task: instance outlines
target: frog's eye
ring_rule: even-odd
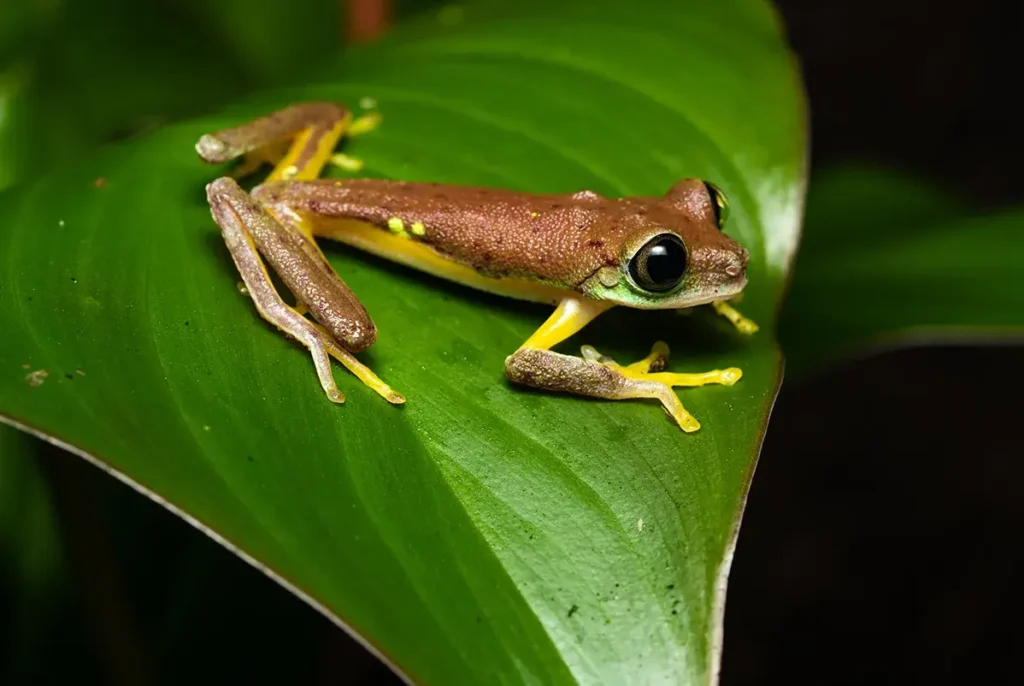
[[[646,291],[655,292],[664,292],[672,289],[682,281],[687,267],[687,251],[683,242],[676,234],[666,233],[655,236],[640,248],[628,264],[629,272],[635,283]]]
[[[722,230],[728,218],[729,212],[728,200],[723,192],[717,186],[705,180],[704,184],[710,199],[712,207],[714,212],[716,225],[720,231]]]

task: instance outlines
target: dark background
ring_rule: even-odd
[[[1018,682],[1019,602],[1014,592],[1022,579],[1020,535],[1024,509],[1018,487],[1024,476],[1020,431],[1024,354],[1020,348],[949,347],[895,351],[839,365],[812,378],[783,384],[754,479],[736,553],[726,611],[723,684],[977,684]],[[811,106],[812,170],[854,158],[879,162],[923,176],[966,195],[978,209],[1021,201],[1019,106],[1006,102],[1007,84],[1020,79],[1022,7],[1016,2],[929,2],[922,0],[783,0],[778,3],[802,66]]]
[[[722,684],[1000,683],[1018,681],[1015,654],[1021,605],[1013,593],[1022,576],[1020,538],[1024,509],[1017,490],[1024,479],[1019,429],[1024,383],[1024,350],[1008,347],[948,347],[895,351],[837,365],[824,373],[783,384],[757,470],[735,557],[726,615]],[[398,683],[376,660],[296,599],[178,520],[84,463],[41,446],[38,451],[55,490],[68,549],[69,599],[57,613],[61,630],[45,652],[62,658],[42,665],[26,683],[137,683],[136,676],[160,673],[164,682]],[[1021,7],[1012,2],[941,3],[922,0],[785,0],[778,3],[801,62],[811,105],[812,170],[855,159],[879,162],[935,180],[962,193],[978,209],[1020,201],[1020,108],[1006,101],[1020,86]],[[111,529],[151,545],[122,545],[94,534]],[[152,654],[152,645],[172,646],[170,655]]]

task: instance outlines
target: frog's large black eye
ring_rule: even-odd
[[[705,180],[704,184],[710,199],[714,213],[716,225],[720,231],[722,230],[728,218],[729,210],[728,201],[724,193],[716,186]]]
[[[685,274],[687,266],[687,253],[683,241],[675,234],[666,233],[655,236],[640,248],[629,263],[629,272],[635,283],[646,291],[655,292],[663,292],[671,290],[681,282]]]

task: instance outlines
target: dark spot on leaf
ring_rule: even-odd
[[[670,612],[674,615],[676,615],[678,614],[677,610],[674,609]]]
[[[604,246],[605,242],[600,239],[593,239],[587,242],[587,246],[595,248],[600,248]]]
[[[77,283],[77,278],[72,276],[70,279],[72,283]]]
[[[569,609],[567,613],[567,617],[572,617],[579,609],[578,605],[574,604],[569,608]]]
[[[190,324],[190,323],[187,319],[184,323],[185,326],[189,326]]]
[[[70,373],[65,373],[65,377],[69,380],[73,381],[74,380],[74,376]]]
[[[673,590],[675,587],[675,585],[673,584],[669,584],[665,587],[669,590]]]
[[[254,459],[251,455],[247,455],[246,458],[248,461],[253,462],[254,460]]]

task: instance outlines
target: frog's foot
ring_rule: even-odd
[[[735,327],[741,333],[749,335],[758,331],[759,327],[751,320],[745,317],[725,301],[715,301],[712,304],[717,313],[727,318]]]
[[[506,359],[506,375],[514,382],[542,389],[616,400],[639,398],[657,398],[672,418],[686,433],[700,429],[700,424],[684,407],[672,387],[694,387],[712,383],[731,385],[740,379],[742,372],[737,368],[698,373],[670,373],[662,371],[667,362],[669,350],[665,343],[657,342],[647,357],[633,364],[624,366],[599,353],[592,346],[584,346],[582,350],[583,357],[579,358],[539,349],[524,347]]]
[[[340,362],[355,376],[389,402],[393,404],[403,404],[407,401],[404,396],[392,388],[381,379],[371,370],[338,344],[322,328],[318,327],[326,337],[323,347],[333,357]]]
[[[710,384],[733,385],[742,377],[742,371],[736,367],[699,373],[671,373],[663,371],[667,365],[670,352],[667,342],[659,341],[652,346],[651,352],[644,358],[627,366],[621,365],[611,358],[601,354],[592,346],[582,346],[581,351],[584,360],[604,365],[617,372],[629,380],[643,384],[662,384],[665,388],[656,397],[662,400],[666,410],[684,430],[694,431],[701,425],[685,410],[671,388],[676,387],[696,387]],[[666,397],[672,398],[668,403],[663,402]]]

